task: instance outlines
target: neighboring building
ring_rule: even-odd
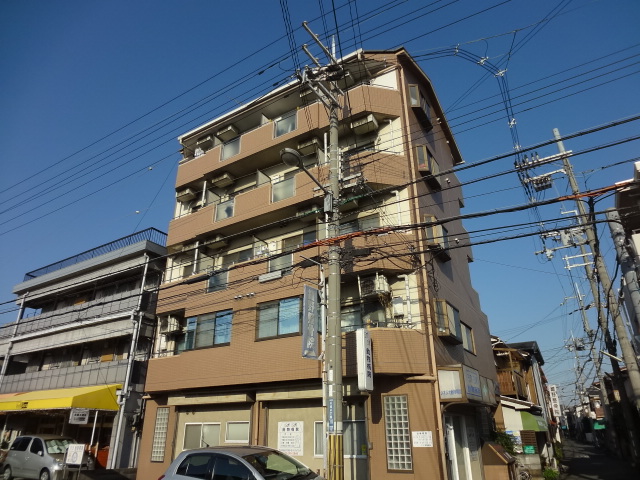
[[[621,283],[621,292],[626,315],[631,329],[632,343],[635,349],[637,358],[640,353],[640,218],[640,162],[634,162],[634,175],[631,183],[617,190],[615,206],[620,220],[610,226],[613,231],[622,229],[620,237],[613,240],[617,251],[617,260],[622,274]]]
[[[182,449],[219,444],[264,444],[287,451],[314,469],[324,471],[322,362],[303,357],[302,297],[304,285],[319,287],[327,252],[322,190],[301,170],[284,165],[279,153],[282,148],[295,148],[304,156],[305,168],[324,186],[329,176],[325,149],[329,121],[324,107],[311,92],[291,83],[179,137],[185,154],[177,169],[175,218],[169,223],[167,268],[158,303],[160,327],[145,386],[147,396],[138,475],[142,478],[158,478]],[[404,49],[389,51],[359,51],[340,61],[348,75],[338,83],[345,93],[340,114],[342,280],[341,289],[343,341],[345,478],[482,479],[481,439],[489,437],[496,380],[488,324],[470,280],[468,262],[472,261],[469,238],[457,216],[464,203],[459,181],[451,169],[463,161],[428,78]],[[371,338],[372,388],[358,384],[358,373],[366,374],[367,361],[358,362],[357,346],[366,331]]]
[[[100,465],[121,468],[134,466],[139,438],[137,431],[142,406],[141,401],[146,372],[146,363],[151,353],[153,336],[156,323],[154,314],[158,288],[165,266],[166,234],[154,229],[148,229],[114,241],[26,274],[23,282],[14,287],[13,292],[19,296],[20,311],[17,321],[0,327],[0,355],[3,361],[0,376],[0,420],[3,424],[2,439],[8,441],[23,433],[45,433],[70,435],[83,444],[91,444]]]
[[[559,418],[554,415],[556,410],[550,401],[546,379],[541,368],[545,363],[536,341],[507,344],[497,337],[493,337],[493,346],[500,390],[499,405],[495,415],[495,420],[497,428],[508,433],[514,437],[521,462],[540,474],[545,465],[555,465],[554,454],[551,442],[559,440],[558,430]]]

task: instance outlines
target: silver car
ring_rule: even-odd
[[[64,459],[68,446],[77,443],[73,438],[56,435],[37,434],[39,435],[25,435],[17,437],[12,444],[3,463],[2,480],[10,480],[14,477],[37,480],[50,480],[56,477],[56,473],[64,469]],[[85,453],[82,460],[81,470],[93,469],[95,465],[92,458]],[[77,470],[79,466],[75,465],[72,469]]]
[[[259,446],[218,446],[184,451],[174,460],[166,472],[157,480],[189,480],[194,478],[204,480],[296,480],[324,480],[320,476],[296,460],[272,448]]]

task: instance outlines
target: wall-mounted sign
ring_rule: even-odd
[[[303,456],[303,421],[289,421],[287,422],[278,422],[278,449],[284,453],[294,456]]]
[[[357,360],[358,382],[358,387],[360,391],[373,391],[373,372],[372,349],[372,345],[369,330],[362,328],[356,330],[356,352]]]
[[[480,380],[480,376],[478,371],[465,365],[463,365],[462,369],[463,371],[465,387],[465,392],[468,399],[482,401],[482,393]]]
[[[462,392],[460,375],[460,371],[456,369],[457,370],[438,370],[438,380],[440,391],[440,398],[443,400],[453,400],[462,399]]]
[[[302,340],[302,357],[310,359],[318,359],[319,354],[318,343],[318,337],[319,299],[319,290],[315,288],[306,285],[304,286],[303,305]]]
[[[433,440],[432,431],[412,431],[412,444],[414,448],[419,447],[433,447]]]
[[[85,446],[84,444],[69,444],[67,448],[65,459],[65,463],[68,465],[82,465],[82,459],[84,454]]]

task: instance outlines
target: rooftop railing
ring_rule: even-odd
[[[113,241],[84,252],[38,269],[25,274],[24,282],[38,277],[67,267],[114,251],[143,241],[149,241],[162,246],[166,245],[167,234],[154,228],[150,228]]]

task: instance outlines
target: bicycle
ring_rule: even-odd
[[[528,468],[518,460],[516,460],[516,476],[517,480],[531,480],[532,476]]]

